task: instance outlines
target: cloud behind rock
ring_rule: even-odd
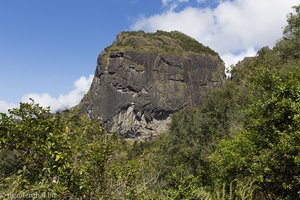
[[[142,30],[150,32],[154,32],[157,30],[163,30],[167,31],[178,30],[194,38],[205,45],[210,47],[220,53],[222,58],[229,55],[236,56],[230,60],[236,60],[251,48],[257,50],[264,46],[273,46],[277,40],[281,38],[282,30],[286,23],[286,17],[288,13],[292,11],[291,7],[299,3],[298,0],[225,0],[219,2],[218,6],[213,8],[197,6],[188,6],[179,10],[172,8],[151,16],[138,18],[131,26],[131,30]],[[175,3],[179,4],[181,2],[174,0],[163,1],[164,5]],[[198,2],[203,4],[206,2],[202,0]],[[236,63],[226,63],[227,66]]]
[[[81,100],[88,90],[91,84],[93,79],[93,75],[89,75],[91,76],[85,77],[83,76],[74,82],[74,84],[73,88],[69,93],[60,95],[57,98],[53,97],[47,93],[30,93],[22,96],[21,101],[22,102],[30,102],[30,98],[34,100],[36,104],[37,103],[44,107],[46,107],[50,106],[51,111],[54,112],[70,108],[78,104]],[[0,101],[0,112],[5,113],[7,113],[7,110],[11,108],[18,107],[18,105],[13,103],[9,103],[4,101]]]

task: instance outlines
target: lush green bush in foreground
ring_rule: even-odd
[[[58,199],[67,199],[79,197],[87,198],[95,197],[103,191],[105,185],[104,180],[105,168],[111,153],[112,142],[109,135],[104,135],[104,132],[98,124],[84,117],[71,116],[60,114],[54,115],[49,112],[49,109],[45,109],[33,103],[21,103],[19,108],[11,110],[8,115],[1,114],[0,119],[0,154],[1,158],[0,169],[0,194],[9,197],[9,195],[16,195],[24,196],[36,193],[42,194],[43,192],[53,194]]]

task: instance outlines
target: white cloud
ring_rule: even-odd
[[[38,94],[40,93],[32,93],[24,95],[21,99],[21,102],[30,102],[29,98],[34,99],[35,103],[39,103],[41,106],[46,107],[50,106],[51,111],[54,112],[65,109],[70,108],[78,104],[83,97],[89,89],[93,79],[93,75],[91,75],[87,77],[81,77],[77,80],[76,80],[74,84],[74,88],[67,94],[65,95],[61,95],[57,98],[53,97],[46,93]],[[17,105],[12,103],[8,103],[4,101],[0,101],[0,112],[6,113],[9,108],[17,107]]]
[[[185,33],[196,39],[200,42],[212,48],[229,60],[229,55],[235,55],[235,51],[245,53],[249,49],[257,49],[266,46],[272,47],[282,34],[282,28],[286,23],[286,15],[292,11],[291,7],[298,4],[299,0],[236,0],[228,1],[224,0],[219,2],[218,6],[214,8],[187,7],[179,11],[172,9],[168,9],[161,13],[151,16],[138,18],[136,22],[132,24],[131,29],[136,30],[143,30],[151,32],[158,30],[164,30],[168,31],[177,30]],[[162,0],[163,5],[167,5],[175,2],[180,3],[178,0]],[[243,54],[231,57],[241,58]],[[203,0],[198,0],[199,3],[203,3]],[[231,64],[226,61],[227,67]]]
[[[250,48],[238,54],[234,54],[230,53],[224,54],[221,56],[222,60],[227,64],[227,66],[235,65],[236,64],[241,60],[246,57],[252,57],[256,55],[257,53],[257,52],[254,48]]]
[[[185,3],[191,1],[189,0],[162,0],[162,6],[168,10],[171,11],[175,10],[181,3]]]
[[[9,109],[17,107],[17,105],[13,103],[8,103],[4,101],[0,101],[0,113],[7,113],[8,112],[8,108]]]
[[[177,5],[184,2],[189,2],[189,0],[162,0],[162,5],[165,7],[171,4],[173,5]]]
[[[221,55],[222,60],[226,63],[227,68],[226,73],[225,71],[227,77],[230,77],[231,75],[230,71],[232,70],[232,66],[233,66],[246,57],[252,57],[256,55],[257,53],[257,52],[254,48],[250,48],[243,52],[238,53],[240,54],[235,54],[229,53]]]
[[[163,6],[167,6],[169,4],[170,0],[162,0],[162,4]]]

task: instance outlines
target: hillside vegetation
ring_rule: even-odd
[[[122,32],[117,36],[117,40],[110,46],[105,51],[112,51],[116,50],[125,51],[137,51],[157,53],[166,54],[186,56],[191,53],[202,54],[214,56],[218,56],[218,54],[209,48],[201,44],[196,40],[178,31],[164,32],[166,31],[158,31],[154,33],[146,33],[143,31],[137,31],[133,32]]]
[[[208,94],[202,104],[197,107],[187,108],[177,113],[173,116],[169,131],[150,142],[126,141],[104,132],[97,122],[81,116],[77,116],[74,111],[67,111],[53,115],[46,109],[33,103],[21,103],[19,108],[11,110],[9,115],[0,114],[0,199],[10,199],[17,193],[21,199],[39,199],[31,194],[53,194],[49,199],[194,199],[216,200],[287,199],[293,200],[300,199],[300,5],[295,7],[295,13],[288,15],[288,25],[284,30],[283,37],[272,50],[267,47],[261,49],[256,57],[247,59],[233,68],[232,77],[219,87]]]

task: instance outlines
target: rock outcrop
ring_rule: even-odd
[[[105,129],[112,132],[116,132],[125,137],[144,139],[150,138],[166,131],[170,122],[172,114],[187,106],[192,106],[196,105],[200,102],[207,91],[221,83],[224,78],[224,64],[216,53],[207,47],[200,44],[195,40],[179,32],[167,32],[159,31],[155,33],[146,33],[141,32],[124,32],[119,34],[115,42],[109,47],[104,50],[98,58],[94,80],[89,91],[82,101],[79,106],[82,113],[86,113],[92,118],[101,120]]]

